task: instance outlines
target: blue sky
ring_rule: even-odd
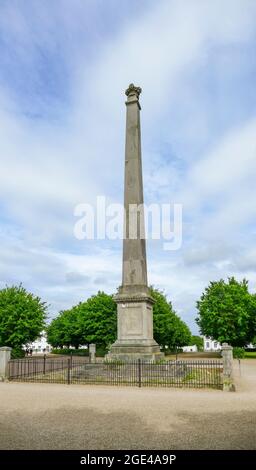
[[[52,318],[61,309],[68,308],[101,289],[113,293],[121,281],[121,242],[105,241],[78,241],[73,235],[75,205],[82,202],[95,203],[97,195],[104,195],[112,202],[122,202],[123,191],[124,140],[125,118],[124,91],[130,82],[141,86],[143,163],[145,202],[183,203],[183,245],[176,253],[163,251],[162,244],[151,240],[148,244],[149,282],[165,291],[178,313],[195,332],[195,303],[210,280],[215,280],[233,275],[240,279],[246,277],[250,282],[250,290],[255,293],[256,277],[255,175],[256,165],[256,95],[255,86],[256,64],[256,4],[254,0],[144,0],[140,1],[66,0],[0,0],[0,122],[1,162],[0,185],[0,287],[20,282],[50,304],[49,313]]]

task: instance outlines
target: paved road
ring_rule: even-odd
[[[242,361],[242,374],[240,378],[236,360],[237,392],[231,393],[215,390],[184,390],[157,388],[141,388],[70,385],[15,383],[0,383],[0,449],[172,449],[256,449],[256,360]]]

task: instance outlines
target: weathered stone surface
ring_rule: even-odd
[[[223,390],[226,391],[236,391],[235,387],[233,375],[233,350],[232,346],[228,345],[227,343],[223,343],[222,346],[223,369]]]
[[[91,363],[95,363],[96,361],[96,344],[92,343],[90,344],[89,345],[89,359]]]
[[[10,359],[11,355],[11,350],[13,349],[9,347],[0,347],[0,379],[3,380],[7,379],[8,377],[8,363]]]
[[[115,299],[118,305],[118,339],[112,346],[107,358],[127,360],[139,358],[153,360],[162,356],[158,345],[153,338],[153,315],[152,308],[153,300],[150,296],[148,287],[147,274],[146,249],[143,201],[143,191],[141,149],[140,110],[139,96],[142,89],[131,84],[126,91],[127,98],[126,105],[127,109],[126,122],[125,165],[125,180],[124,201],[125,215],[123,249],[122,284]]]
[[[126,92],[127,96],[126,134],[125,155],[125,184],[124,195],[125,221],[123,247],[123,271],[122,286],[127,288],[129,286],[147,286],[146,244],[145,239],[140,237],[140,232],[145,231],[143,210],[134,216],[131,210],[131,205],[135,204],[135,211],[139,205],[143,205],[143,188],[142,173],[141,150],[140,110],[139,98],[140,88],[131,84]]]

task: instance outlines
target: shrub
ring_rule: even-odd
[[[239,347],[234,347],[233,350],[233,357],[239,359],[241,359],[245,357],[245,352],[243,348]]]
[[[52,354],[68,355],[79,356],[89,356],[89,349],[77,349],[63,348],[61,349],[54,349],[52,350]],[[99,357],[104,357],[107,353],[108,351],[104,346],[100,345],[96,345],[96,356]]]
[[[52,354],[68,355],[79,356],[89,356],[89,350],[87,349],[74,349],[65,348],[61,349],[54,349],[52,350]]]
[[[175,349],[171,349],[167,348],[169,349],[165,349],[161,351],[164,352],[165,355],[174,355],[182,353],[184,351],[180,348]]]
[[[96,345],[96,356],[100,357],[104,357],[108,352],[108,350],[105,346],[101,345]]]
[[[19,359],[24,357],[25,355],[25,351],[23,349],[19,348],[13,348],[11,352],[11,359]]]

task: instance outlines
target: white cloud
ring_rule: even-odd
[[[112,292],[121,280],[121,252],[112,244],[79,244],[73,237],[73,207],[80,202],[95,202],[97,195],[106,194],[109,199],[121,202],[123,192],[124,134],[125,115],[124,88],[132,81],[142,86],[142,127],[145,192],[151,201],[184,202],[184,245],[181,251],[167,255],[151,245],[149,252],[150,281],[167,290],[179,312],[191,320],[194,301],[211,278],[221,277],[242,269],[253,278],[253,265],[248,262],[255,235],[248,237],[248,251],[242,234],[255,217],[254,192],[256,122],[249,110],[241,125],[229,118],[223,127],[212,123],[221,113],[221,105],[215,108],[211,92],[213,85],[210,76],[207,91],[200,75],[210,67],[213,53],[230,48],[234,51],[253,43],[255,32],[256,3],[249,0],[204,1],[200,0],[148,2],[127,19],[120,22],[112,34],[99,31],[95,10],[78,1],[70,2],[65,1],[49,10],[40,2],[29,17],[25,15],[27,7],[6,3],[0,22],[0,32],[4,38],[15,42],[16,56],[8,43],[2,60],[4,68],[18,60],[20,75],[14,81],[0,82],[0,131],[1,153],[0,193],[3,216],[8,219],[9,229],[2,234],[1,257],[2,261],[1,282],[17,282],[21,279],[52,303],[54,311],[68,306],[101,288]],[[216,60],[220,84],[231,67],[236,72],[239,62]],[[49,60],[44,63],[48,73],[44,76],[39,58],[44,51]],[[13,240],[9,233],[18,226],[20,230],[18,240]],[[237,256],[238,246],[243,254],[244,264]],[[122,8],[119,2],[111,2],[111,8]],[[240,103],[234,105],[236,97],[232,95],[235,115]],[[39,118],[32,118],[38,108]]]
[[[221,192],[224,193],[232,189],[236,191],[236,185],[244,183],[256,170],[256,144],[255,140],[256,130],[256,120],[255,118],[250,121],[245,123],[243,127],[237,129],[233,129],[219,141],[214,149],[199,162],[197,162],[190,175],[194,193],[203,192],[205,196]]]

